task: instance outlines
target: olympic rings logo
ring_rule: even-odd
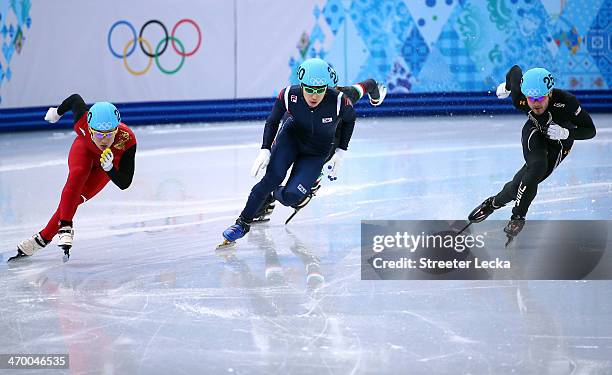
[[[110,27],[107,38],[108,47],[112,55],[117,58],[122,60],[127,71],[133,75],[138,76],[143,75],[149,71],[154,60],[159,70],[163,73],[169,75],[177,73],[183,66],[186,57],[192,56],[199,50],[202,40],[202,34],[199,25],[191,19],[184,18],[177,22],[172,29],[170,36],[165,25],[160,21],[155,19],[147,21],[141,28],[137,36],[135,27],[128,21],[124,20],[120,20],[116,22]],[[175,35],[178,28],[184,24],[189,24],[196,30],[198,39],[194,49],[186,53],[183,43]],[[133,36],[123,47],[122,53],[118,53],[112,46],[111,39],[114,30],[120,26],[125,26],[129,28]],[[135,70],[129,66],[127,59],[135,50],[138,44],[142,52],[149,58],[146,67],[140,71]],[[159,61],[159,57],[165,53],[169,44],[171,45],[175,53],[179,55],[181,59],[177,67],[173,69],[167,69],[162,66]],[[151,43],[143,37],[145,29],[151,25],[157,25],[163,30],[165,37],[160,40],[154,50]]]

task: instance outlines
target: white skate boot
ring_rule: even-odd
[[[48,243],[41,236],[39,232],[30,238],[25,240],[18,244],[17,248],[18,254],[8,259],[10,261],[20,258],[24,257],[31,256],[39,250],[45,247]]]
[[[70,256],[70,250],[72,246],[74,235],[74,229],[70,226],[67,225],[60,228],[58,232],[58,246],[64,250],[64,261],[68,260]]]

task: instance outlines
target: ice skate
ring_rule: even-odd
[[[228,228],[223,232],[224,241],[218,245],[217,244],[217,249],[233,245],[239,239],[243,237],[248,233],[250,229],[250,225],[241,218],[239,217],[236,221],[236,223]]]
[[[14,256],[9,258],[8,261],[13,261],[25,257],[32,256],[34,253],[43,248],[48,244],[42,237],[39,232],[30,238],[23,241],[17,246],[17,254]]]
[[[275,207],[275,200],[271,194],[266,200],[260,209],[256,214],[251,224],[269,221],[272,213]]]
[[[471,212],[468,216],[468,220],[472,223],[478,223],[484,220],[493,213],[493,211],[499,208],[504,207],[502,206],[496,207],[494,204],[494,197],[489,197],[482,203]]]
[[[510,220],[504,229],[507,236],[507,241],[505,247],[508,247],[514,239],[522,230],[525,224],[525,217],[519,215],[513,214]]]
[[[63,259],[65,263],[70,257],[70,249],[71,251],[74,235],[74,229],[70,226],[67,225],[60,228],[58,232],[58,245],[64,252]]]

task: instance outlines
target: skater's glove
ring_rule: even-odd
[[[107,172],[110,171],[113,167],[113,162],[114,156],[110,148],[106,148],[102,153],[100,159],[101,166],[103,170]]]
[[[342,163],[345,151],[337,147],[334,154],[328,163],[327,170],[328,177],[331,182],[337,180],[337,174],[340,167]]]
[[[265,170],[268,164],[270,159],[271,151],[267,149],[261,149],[258,155],[253,164],[251,171],[251,176],[255,178],[260,170]]]
[[[554,123],[553,123],[548,127],[547,131],[547,135],[549,139],[554,140],[564,140],[568,138],[569,136],[569,130]]]
[[[60,120],[60,119],[62,116],[58,114],[57,109],[56,107],[50,107],[47,112],[44,118],[44,119],[50,123],[55,123]]]
[[[508,97],[510,95],[511,91],[506,90],[506,83],[504,82],[498,85],[496,92],[497,97],[500,99],[504,99]]]
[[[379,93],[379,97],[378,99],[374,99],[368,94],[371,106],[379,106],[384,100],[386,96],[387,92],[387,87],[382,83],[378,83],[377,86]]]

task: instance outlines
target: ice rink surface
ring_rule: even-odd
[[[360,219],[464,219],[471,209],[501,188],[523,164],[519,137],[524,116],[359,119],[337,182],[325,181],[317,197],[285,227],[284,221],[292,210],[278,205],[270,222],[256,226],[231,252],[214,253],[222,231],[236,219],[255,180],[248,173],[261,144],[263,122],[135,128],[138,144],[135,181],[128,191],[121,191],[111,183],[94,199],[80,207],[75,218],[75,242],[70,261],[64,264],[55,242],[30,259],[9,265],[4,261],[15,252],[16,244],[41,229],[57,206],[67,174],[66,156],[75,134],[65,130],[0,135],[0,322],[0,353],[70,353],[70,371],[19,370],[11,373],[141,374],[612,374],[612,281],[360,281]],[[612,116],[593,115],[598,132],[595,139],[576,142],[570,155],[542,185],[527,219],[612,219]],[[492,219],[509,219],[509,207],[495,212]]]

